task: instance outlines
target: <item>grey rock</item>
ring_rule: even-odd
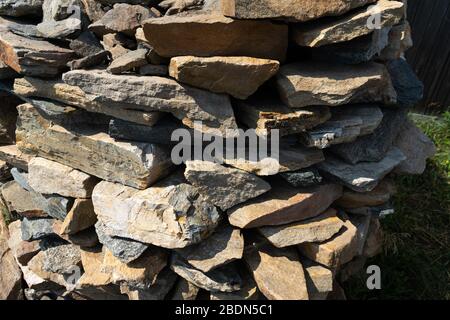
[[[383,114],[380,108],[375,105],[352,105],[331,109],[332,115],[330,120],[306,132],[300,134],[300,140],[304,145],[321,149],[327,148],[333,145],[351,142],[355,140],[360,136],[368,135],[374,131],[380,124],[383,118]]]
[[[389,42],[389,33],[391,29],[390,26],[379,30],[376,30],[371,34],[357,38],[347,42],[328,45],[312,49],[312,55],[313,59],[324,61],[332,61],[337,63],[350,64],[357,64],[367,62],[371,60],[387,46]]]
[[[95,227],[98,237],[99,242],[108,248],[112,253],[117,258],[124,263],[128,263],[135,260],[141,256],[149,247],[149,245],[129,239],[122,238],[118,237],[112,237],[108,235],[105,231],[105,226],[101,222],[97,222]]]
[[[0,4],[0,14],[2,15],[13,16],[17,17],[31,15],[40,16],[42,13],[42,8],[43,0],[3,0]]]
[[[73,60],[68,63],[68,67],[72,70],[86,69],[104,64],[107,60],[111,54],[107,51],[101,51],[92,55],[81,58],[82,59]]]
[[[198,126],[202,132],[218,135],[235,135],[233,129],[237,128],[229,97],[225,95],[216,94],[187,86],[180,85],[174,80],[158,77],[142,77],[130,75],[113,75],[100,71],[88,71],[76,70],[64,74],[63,79],[67,84],[81,88],[87,95],[89,99],[108,104],[112,107],[128,108],[133,110],[169,112],[182,121],[186,125],[192,128],[195,121],[201,121],[203,126]]]
[[[166,267],[158,274],[153,284],[149,288],[145,289],[141,289],[129,287],[125,285],[121,285],[121,292],[127,294],[130,300],[147,300],[151,301],[156,300],[163,300],[171,290],[178,278],[177,274],[170,270],[170,268]]]
[[[76,39],[70,41],[70,47],[75,53],[81,57],[85,57],[92,56],[104,50],[100,42],[97,38],[93,33],[89,31],[85,31],[79,35]]]
[[[227,265],[221,268],[205,273],[193,267],[183,260],[178,254],[175,253],[172,255],[170,267],[173,271],[183,278],[200,288],[213,292],[229,292],[238,291],[241,286],[241,279],[235,268],[231,265]]]
[[[203,272],[208,272],[221,266],[242,258],[244,246],[244,239],[239,229],[235,229],[229,226],[223,225],[218,228],[211,236],[203,241],[199,244],[176,250],[189,264]]]
[[[377,162],[383,159],[392,146],[394,141],[400,133],[402,126],[407,120],[406,113],[404,110],[392,109],[383,109],[383,119],[380,125],[372,134],[359,138],[354,142],[337,145],[332,147],[331,151],[349,163],[354,164],[365,161],[372,162]]]
[[[250,173],[240,170],[232,168],[227,168],[219,164],[205,161],[196,160],[186,162],[186,166],[185,175],[186,179],[198,189],[200,194],[203,194],[210,202],[219,207],[224,211],[236,205],[265,193],[271,189],[270,185],[262,179]]]
[[[405,59],[401,58],[400,59],[389,61],[386,65],[391,77],[393,85],[397,93],[397,103],[400,107],[404,107],[409,108],[413,107],[422,100],[424,92],[424,86],[420,79],[417,76],[414,71]]]
[[[82,30],[82,24],[81,20],[74,18],[69,18],[64,20],[58,21],[48,20],[50,21],[45,21],[37,25],[37,29],[42,36],[46,38],[53,39],[63,39],[72,35]]]
[[[168,68],[166,65],[160,65],[146,64],[148,65],[141,66],[139,69],[139,73],[140,75],[153,76],[162,76],[160,77],[168,76],[169,73]]]
[[[120,74],[145,65],[148,63],[146,59],[147,51],[146,49],[139,49],[134,51],[130,51],[127,53],[113,60],[113,61],[107,70],[113,74]]]
[[[311,187],[317,185],[321,183],[323,179],[317,169],[313,168],[308,168],[302,170],[291,172],[281,173],[280,176],[293,186],[298,188],[307,187]]]
[[[402,127],[401,133],[394,142],[394,145],[402,151],[407,158],[407,160],[403,161],[400,165],[396,167],[395,172],[402,174],[409,174],[418,175],[423,174],[426,168],[427,160],[435,155],[437,151],[436,147],[431,139],[426,136],[415,124],[408,120]]]
[[[180,171],[145,190],[139,190],[121,185],[107,182],[100,182],[95,188],[92,197],[98,220],[106,226],[106,233],[111,236],[123,237],[166,248],[181,248],[198,243],[208,237],[216,228],[220,220],[220,216],[216,208],[201,195],[196,188],[186,183]]]
[[[32,219],[24,218],[21,223],[22,237],[22,241],[32,241],[55,235],[53,229],[53,219],[49,218],[42,218]]]
[[[386,154],[385,158],[378,162],[362,162],[352,165],[345,162],[336,157],[330,155],[325,161],[317,165],[324,175],[338,181],[354,191],[361,192],[367,192],[373,190],[383,178],[395,168],[399,164],[406,159],[403,153],[397,148],[391,148],[389,152]]]
[[[52,247],[44,251],[43,268],[44,271],[56,273],[64,275],[71,275],[74,271],[74,267],[81,265],[81,255],[79,247],[70,244]]]

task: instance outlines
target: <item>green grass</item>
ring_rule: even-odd
[[[450,300],[450,112],[439,118],[420,116],[413,116],[414,121],[435,141],[438,148],[438,154],[430,160],[426,172],[421,176],[404,176],[396,178],[398,192],[394,199],[396,213],[381,221],[385,235],[383,254],[368,261],[368,265],[374,264],[380,266],[382,274],[382,289],[371,291],[367,289],[365,284],[367,276],[363,273],[344,284],[349,299],[360,299],[364,300],[381,299],[428,299]]]

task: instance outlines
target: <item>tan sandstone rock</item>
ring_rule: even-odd
[[[75,199],[74,204],[65,218],[59,232],[65,235],[72,235],[89,228],[93,226],[97,221],[97,217],[94,210],[93,204],[91,199]]]

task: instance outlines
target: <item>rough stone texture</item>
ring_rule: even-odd
[[[355,141],[360,136],[364,136],[373,132],[381,123],[383,119],[383,114],[381,109],[375,105],[350,105],[331,109],[332,118],[326,122],[300,135],[300,140],[304,145],[321,149],[327,148],[331,146]]]
[[[403,153],[397,148],[392,148],[380,162],[363,162],[353,165],[347,163],[333,156],[329,156],[326,161],[318,165],[319,169],[325,174],[333,179],[337,180],[352,190],[359,192],[367,192],[373,190],[383,178],[395,168],[395,167],[406,159]]]
[[[228,96],[216,94],[187,86],[182,86],[173,80],[159,77],[141,77],[129,75],[112,75],[105,72],[76,70],[64,74],[63,79],[67,84],[80,87],[90,99],[110,104],[112,106],[118,105],[136,110],[149,111],[162,111],[171,113],[189,127],[194,128],[194,121],[201,121],[202,125],[197,127],[203,132],[226,136],[228,130],[232,130],[237,128],[232,108]]]
[[[24,189],[15,181],[11,181],[1,186],[1,193],[4,200],[10,212],[15,212],[21,216],[30,218],[37,217],[46,217],[47,213],[39,206],[35,203],[32,196],[29,191]]]
[[[382,250],[383,242],[383,232],[381,226],[380,220],[377,218],[372,218],[370,224],[366,241],[364,246],[363,255],[368,258],[372,258],[379,254]]]
[[[262,179],[256,176],[244,171],[232,168],[227,168],[217,163],[197,160],[186,162],[186,169],[184,174],[187,180],[198,189],[199,193],[203,195],[208,201],[219,207],[224,211],[238,204],[245,202],[250,199],[255,198],[265,193],[271,189],[270,185]]]
[[[310,300],[325,300],[328,293],[333,290],[333,285],[334,275],[332,271],[318,264],[316,264],[306,259],[302,261],[305,271],[305,275],[307,280],[307,284]]]
[[[53,160],[109,181],[119,182],[143,189],[168,173],[168,170],[172,164],[167,152],[163,147],[142,143],[136,143],[116,142],[104,132],[91,132],[94,130],[79,126],[68,131],[67,129],[47,120],[40,116],[37,109],[29,104],[18,106],[20,117],[20,125],[16,131],[19,148],[23,151]]]
[[[29,261],[40,251],[39,241],[32,241],[28,242],[22,240],[21,221],[17,220],[8,225],[9,234],[8,245],[19,264],[26,266]]]
[[[327,16],[339,16],[355,8],[374,2],[376,0],[339,0],[330,2],[325,0],[287,0],[283,1],[271,0],[256,1],[248,0],[232,0],[228,1],[221,1],[222,7],[222,11],[224,15],[240,19],[279,19],[291,22],[303,22]]]
[[[125,284],[121,284],[120,288],[122,293],[126,293],[130,300],[163,300],[166,296],[171,290],[175,283],[178,277],[170,268],[166,267],[158,274],[153,284],[149,287],[145,289],[138,289],[130,287]]]
[[[350,220],[346,220],[343,229],[331,239],[327,241],[319,243],[306,243],[299,245],[299,249],[302,254],[312,260],[326,266],[334,268],[342,265],[352,260],[358,252],[358,239],[357,228],[352,224]]]
[[[107,70],[113,74],[121,74],[127,71],[143,66],[147,64],[147,58],[146,60],[147,50],[145,49],[139,49],[137,50],[128,52],[113,60],[113,61],[110,65]]]
[[[282,183],[275,185],[271,191],[260,197],[238,206],[228,211],[230,224],[242,228],[253,228],[268,225],[281,225],[314,217],[325,211],[332,203],[342,195],[342,187],[334,184],[327,184],[312,188],[300,190]]]
[[[60,230],[60,234],[70,235],[75,234],[91,227],[96,223],[97,219],[93,206],[91,199],[75,199],[74,204],[65,218]]]
[[[218,93],[227,93],[236,98],[244,100],[254,93],[265,82],[277,73],[279,69],[279,62],[274,60],[259,59],[248,57],[205,57],[184,56],[172,58],[169,67],[169,74],[178,81],[184,83]]]
[[[64,39],[73,35],[81,31],[82,29],[82,22],[80,19],[71,17],[60,21],[48,20],[40,23],[36,26],[37,30],[41,35],[47,39]]]
[[[104,50],[92,55],[79,59],[70,61],[67,65],[70,69],[70,70],[87,69],[101,65],[105,63],[108,59],[110,54],[109,52]]]
[[[89,198],[95,185],[98,181],[98,179],[78,170],[72,168],[47,159],[36,157],[31,160],[29,164],[29,172],[28,177],[30,186],[37,192],[44,194],[59,194],[66,197],[81,198]]]
[[[373,207],[380,206],[388,202],[393,194],[395,193],[395,186],[391,180],[385,179],[379,184],[376,188],[369,192],[363,193],[356,192],[348,189],[345,189],[342,197],[335,202],[335,204],[343,208],[348,209],[366,207]]]
[[[17,118],[17,114],[16,105],[20,104],[20,100],[16,97],[12,96],[8,94],[4,95],[2,91],[0,91],[0,96],[2,100],[2,105],[0,108],[0,144],[10,144],[14,143],[15,139],[15,130]]]
[[[46,41],[38,40],[23,37],[13,33],[3,26],[0,29],[0,59],[15,71],[23,75],[29,76],[48,77],[55,77],[66,68],[66,63],[74,57],[73,51],[52,44]]]
[[[355,164],[366,161],[371,162],[377,162],[383,159],[391,148],[394,141],[400,133],[403,125],[407,121],[406,112],[403,110],[391,109],[384,109],[381,123],[372,134],[361,137],[351,143],[347,143],[334,146],[331,148],[332,152],[336,154],[347,162],[353,164]]]
[[[293,172],[282,173],[280,176],[290,184],[294,187],[299,188],[305,188],[315,186],[321,183],[324,180],[316,168],[309,168]]]
[[[124,4],[115,4],[112,10],[110,10],[99,20],[89,26],[89,30],[95,33],[99,36],[103,36],[105,34],[117,32],[121,32],[130,36],[134,36],[136,29],[141,26],[142,22],[147,19],[154,16],[148,8],[138,5],[133,5],[122,3]]]
[[[4,217],[2,213],[0,213],[0,285],[0,300],[14,300],[19,299],[21,295],[21,291],[22,273],[14,257],[13,251],[9,248],[8,244],[8,240],[10,236]]]
[[[203,272],[208,272],[221,266],[242,258],[244,246],[244,240],[240,230],[227,226],[221,226],[208,238],[203,241],[199,244],[181,249],[177,251],[189,264]]]
[[[278,174],[278,173],[291,172],[306,168],[321,162],[325,159],[322,151],[317,149],[306,148],[298,144],[283,143],[281,140],[278,160],[276,157],[265,158],[261,159],[259,156],[256,161],[251,159],[247,151],[245,158],[239,157],[218,159],[226,164],[245,171],[261,176],[270,176]]]
[[[336,106],[352,103],[377,102],[383,102],[389,104],[396,103],[396,94],[391,82],[389,74],[385,66],[374,62],[357,65],[345,65],[333,64],[322,62],[300,62],[282,66],[277,77],[277,87],[283,102],[289,106],[295,108],[317,105]]]
[[[240,300],[238,301],[247,300],[259,300],[263,298],[262,294],[261,294],[253,277],[244,265],[239,268],[239,273],[242,279],[242,285],[240,290],[232,292],[210,292],[210,300],[234,300],[232,301]]]
[[[266,237],[274,246],[281,248],[296,245],[307,242],[321,242],[329,239],[337,233],[342,227],[344,223],[341,219],[338,218],[334,209],[328,209],[327,211],[315,218],[296,223],[273,227],[263,227],[259,229],[260,233]]]
[[[229,292],[238,291],[241,286],[241,279],[236,269],[229,265],[227,265],[221,268],[213,270],[207,273],[204,273],[185,262],[179,255],[173,253],[171,261],[170,268],[181,277],[192,283],[198,287],[213,292]]]
[[[374,30],[371,34],[359,37],[355,39],[345,42],[327,45],[312,49],[312,58],[316,60],[348,64],[357,64],[371,61],[374,57],[378,57],[381,52],[389,45],[389,33],[392,27],[386,27],[379,30],[378,29]]]
[[[149,245],[136,241],[129,239],[122,238],[118,237],[112,237],[106,234],[107,230],[103,224],[98,221],[95,226],[96,231],[98,235],[99,242],[103,244],[114,256],[124,263],[129,263],[135,260],[141,256],[149,247]]]
[[[43,0],[3,0],[0,4],[0,14],[3,15],[18,17],[22,16],[33,15],[39,16],[42,12],[42,8]]]
[[[408,120],[402,127],[401,135],[400,133],[394,143],[395,146],[400,149],[407,159],[397,166],[394,171],[401,174],[420,175],[424,173],[427,164],[427,160],[435,155],[437,151],[436,147],[431,139],[427,136],[414,124]]]
[[[104,50],[100,42],[97,38],[91,31],[85,31],[79,35],[76,39],[71,40],[69,46],[78,56],[82,57],[86,57],[91,56],[97,54]]]
[[[270,134],[271,130],[278,129],[281,136],[299,133],[312,128],[330,119],[331,115],[329,108],[325,107],[318,107],[295,110],[288,107],[277,100],[268,98],[269,97],[254,97],[244,102],[237,102],[235,110],[237,118],[244,124],[250,128],[254,128],[258,135]]]
[[[167,248],[182,248],[200,242],[211,234],[218,224],[220,217],[217,209],[198,193],[196,188],[185,183],[179,175],[173,175],[154,186],[142,191],[121,185],[105,182],[101,182],[95,187],[93,196],[94,207],[99,220],[105,225],[108,235],[123,237]]]
[[[405,59],[401,58],[400,59],[389,61],[386,65],[392,80],[393,85],[397,93],[397,105],[401,107],[411,108],[415,106],[422,100],[424,93],[424,86],[420,79],[417,76],[414,71]]]
[[[127,284],[136,288],[143,289],[147,288],[154,283],[158,274],[167,264],[167,253],[160,248],[154,247],[152,249],[146,251],[136,260],[127,264],[124,263],[114,256],[108,249],[104,249],[105,252],[102,264],[100,268],[101,272],[106,273],[110,275],[110,281],[115,284],[127,283]]]
[[[69,244],[67,245],[62,245],[53,247],[48,249],[44,251],[43,271],[51,272],[60,274],[65,275],[69,275],[73,273],[73,268],[76,266],[81,266],[81,258],[80,249],[76,246]]]
[[[33,219],[23,218],[21,225],[22,236],[22,240],[26,241],[30,241],[39,240],[46,237],[55,235],[53,229],[53,219],[47,218],[43,218]]]
[[[71,199],[66,198],[55,195],[43,195],[37,192],[32,188],[30,186],[28,182],[28,174],[21,172],[16,168],[12,168],[11,173],[15,181],[24,189],[29,192],[29,196],[30,195],[35,206],[39,208],[52,217],[60,220],[64,220],[69,210],[72,203]]]
[[[378,55],[378,59],[385,61],[394,60],[401,58],[407,50],[413,46],[413,42],[411,32],[411,28],[409,22],[405,20],[399,24],[392,27],[389,36],[389,43],[385,49]]]
[[[301,46],[318,47],[332,43],[338,43],[348,41],[373,32],[373,28],[371,28],[372,19],[375,14],[380,14],[382,18],[378,21],[380,28],[392,26],[400,22],[404,15],[404,5],[402,2],[385,0],[379,0],[375,7],[371,9],[363,8],[347,15],[327,22],[321,22],[319,21],[313,22],[308,25],[300,25],[294,28],[293,35],[294,42]]]
[[[175,286],[173,294],[171,298],[171,300],[179,301],[190,300],[196,300],[199,289],[197,286],[188,281],[183,278],[179,278]]]
[[[148,65],[144,65],[139,68],[139,74],[141,75],[150,76],[154,76],[165,77],[169,75],[168,67],[165,65],[160,65],[146,64]]]
[[[286,53],[288,40],[288,29],[286,25],[278,24],[268,21],[236,20],[215,14],[209,15],[199,14],[190,16],[166,16],[161,18],[151,19],[144,22],[143,27],[146,39],[159,55],[164,57],[185,56],[244,56],[284,61]]]
[[[27,171],[28,169],[28,164],[32,157],[24,153],[18,149],[16,145],[7,145],[3,146],[0,146],[0,160],[4,161],[14,167]]]
[[[81,108],[90,112],[106,114],[116,118],[134,122],[150,126],[154,125],[160,118],[160,113],[130,109],[128,105],[112,107],[109,103],[105,103],[91,100],[79,87],[68,85],[59,80],[53,81],[46,81],[36,78],[22,78],[16,80],[14,84],[14,92],[19,95],[25,97],[36,97],[50,99],[61,102],[65,104]]]
[[[260,247],[249,247],[244,254],[244,259],[257,284],[259,289],[268,300],[308,300],[307,286],[304,271],[297,252],[292,248],[287,248],[281,249],[275,248],[269,245],[265,245]]]

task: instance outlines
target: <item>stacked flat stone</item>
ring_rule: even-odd
[[[422,97],[423,87],[403,56],[412,44],[406,14],[406,1],[370,0],[193,0],[187,1],[7,0],[0,3],[0,71],[2,106],[0,116],[0,167],[2,211],[13,220],[7,227],[1,214],[0,233],[0,299],[38,299],[59,298],[72,299],[189,300],[207,298],[218,300],[241,299],[269,299],[314,300],[343,298],[340,284],[365,265],[365,260],[379,253],[383,239],[379,218],[393,212],[389,200],[395,191],[391,177],[398,174],[422,174],[435,146],[407,117],[407,113]],[[280,147],[277,171],[264,161],[226,157],[215,162],[192,158],[177,166],[171,159],[172,134],[178,127],[219,139],[232,138],[236,128],[251,129],[270,138],[279,129]]]

